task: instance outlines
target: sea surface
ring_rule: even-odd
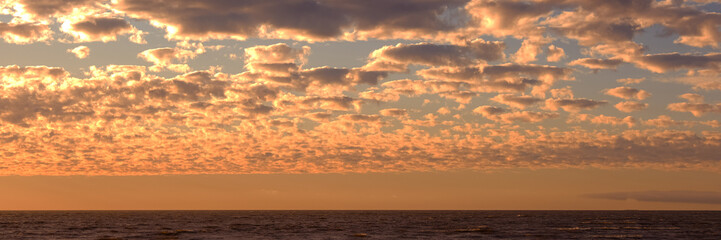
[[[0,239],[7,239],[510,239],[717,239],[721,239],[721,212],[717,211],[0,211]]]

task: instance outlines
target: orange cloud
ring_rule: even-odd
[[[88,57],[90,53],[90,49],[86,46],[79,46],[77,47],[72,49],[68,49],[68,52],[73,53],[77,58],[82,59]]]

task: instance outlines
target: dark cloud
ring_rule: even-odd
[[[637,58],[635,63],[640,67],[650,70],[654,72],[660,73],[682,69],[690,69],[711,71],[717,73],[721,72],[721,53],[712,53],[704,55],[698,55],[679,53],[665,53],[663,54],[653,54],[641,56]]]
[[[721,14],[706,11],[697,4],[681,4],[677,1],[655,1],[651,0],[621,1],[542,0],[530,1],[462,0],[435,1],[431,0],[402,0],[396,1],[374,0],[355,1],[335,0],[293,0],[271,1],[253,0],[247,1],[217,0],[200,2],[192,0],[122,0],[110,2],[97,0],[48,0],[40,1],[20,0],[16,2],[23,6],[22,18],[24,23],[48,18],[69,19],[75,8],[89,16],[108,13],[125,14],[132,18],[149,20],[157,26],[166,29],[169,37],[179,39],[235,38],[242,39],[254,37],[322,41],[327,40],[361,40],[373,38],[390,39],[432,39],[447,42],[460,42],[486,34],[524,38],[535,44],[534,48],[547,44],[552,31],[566,38],[578,40],[581,45],[614,44],[632,43],[636,33],[655,25],[662,26],[669,34],[678,34],[675,42],[698,47],[710,46],[717,47],[721,39]]]
[[[123,19],[119,18],[90,18],[82,21],[73,23],[72,25],[73,29],[87,34],[98,35],[104,35],[117,34],[118,32],[125,31],[131,29],[131,25]]]
[[[392,37],[395,31],[424,32],[428,33],[456,29],[457,23],[438,17],[449,9],[460,7],[466,0],[438,1],[419,0],[401,1],[385,1],[379,0],[355,1],[323,0],[319,1],[305,0],[264,1],[258,0],[244,1],[221,0],[200,2],[189,0],[174,1],[160,0],[122,0],[113,6],[136,18],[147,19],[172,27],[171,35],[180,38],[226,38],[231,37],[242,38],[253,37],[265,34],[278,34],[283,31],[288,31],[284,37],[307,39],[328,39],[341,37],[348,28],[353,28],[357,31],[367,31],[380,32],[381,37]],[[263,28],[278,32],[262,32]]]
[[[176,29],[173,33],[183,37],[206,38],[212,36],[218,36],[222,38],[229,36],[251,37],[257,34],[261,25],[268,24],[277,28],[287,28],[301,30],[305,34],[315,37],[326,38],[339,34],[341,27],[349,23],[339,13],[326,6],[319,4],[315,1],[305,1],[301,0],[277,2],[257,1],[208,1],[200,2],[188,0],[184,1],[144,0],[124,0],[117,3],[115,7],[136,18],[152,20],[169,25]]]
[[[571,17],[565,18],[561,15],[560,19],[553,19],[558,22],[550,25],[562,25],[560,26],[551,28],[566,37],[579,40],[579,43],[583,45],[593,45],[601,43],[630,42],[633,38],[635,33],[639,32],[640,28],[639,26],[631,23],[625,22],[585,21]]]
[[[633,200],[645,202],[659,202],[682,203],[713,204],[721,204],[721,192],[701,191],[638,191],[634,192],[617,192],[603,193],[589,194],[583,195],[586,197],[599,199],[616,200]]]
[[[106,41],[115,40],[117,35],[131,32],[134,29],[132,25],[122,18],[104,17],[90,17],[80,21],[70,24],[71,28],[66,30],[76,37],[76,41]]]

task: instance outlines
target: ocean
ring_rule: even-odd
[[[5,239],[307,239],[529,239],[721,239],[721,212],[717,211],[287,211],[0,211],[0,238]]]

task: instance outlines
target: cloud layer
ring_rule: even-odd
[[[721,145],[720,102],[721,53],[717,52],[721,38],[721,13],[703,1],[459,0],[348,1],[326,0],[239,1],[143,0],[94,1],[90,0],[8,0],[0,2],[0,35],[9,50],[61,48],[62,57],[36,52],[38,64],[8,64],[0,67],[0,175],[104,175],[365,172],[438,171],[463,169],[624,167],[639,168],[720,170],[718,149]],[[338,44],[377,46],[367,51],[350,47],[330,53],[319,51],[331,66],[320,64],[313,51]],[[646,194],[608,194],[641,200]],[[35,55],[14,56],[22,63]],[[137,49],[128,53],[108,48]]]

